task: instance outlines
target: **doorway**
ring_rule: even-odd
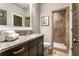
[[[53,39],[52,41],[53,45],[52,43],[53,47],[53,54],[54,54],[58,53],[56,51],[67,53],[68,53],[69,49],[69,7],[65,7],[67,8],[61,8],[57,10],[53,11],[52,15],[53,17],[53,29],[52,27],[53,31],[52,30],[53,34]]]

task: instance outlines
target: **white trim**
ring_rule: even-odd
[[[7,30],[32,30],[32,28],[26,27],[28,28],[24,27],[17,27],[5,26],[0,26],[0,31]]]
[[[30,28],[32,28],[33,20],[33,13],[32,9],[33,7],[31,2],[30,4]]]

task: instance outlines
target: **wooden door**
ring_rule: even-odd
[[[79,56],[79,7],[78,9],[79,5],[79,4],[73,4],[72,7],[72,14],[73,12],[72,19],[72,55],[75,56]]]
[[[54,24],[54,29],[53,27],[54,31],[54,42],[61,43],[65,43],[65,38],[66,32],[65,34],[66,30],[66,17],[65,19],[66,14],[66,10],[60,10],[62,11],[58,11],[53,13],[53,16],[54,20],[53,18],[54,22],[53,20]]]
[[[66,49],[67,53],[69,50],[69,7],[65,7],[67,8],[62,8],[58,10],[54,11],[53,12],[53,43],[56,42],[57,43],[61,43],[59,44],[63,43],[65,45],[66,45],[67,48]]]

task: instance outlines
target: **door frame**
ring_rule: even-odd
[[[51,47],[53,53],[53,45],[54,35],[53,31],[54,33],[54,28],[53,30],[54,26],[53,20],[54,22],[53,17],[53,13],[56,12],[64,10],[66,10],[66,20],[68,31],[67,30],[68,34],[68,37],[67,42],[68,40],[67,48],[67,52],[69,52],[69,43],[70,45],[69,36],[69,7],[65,7],[57,9],[56,9],[51,12],[52,14],[52,18],[51,16],[52,20],[52,32],[51,30],[52,34],[51,32],[52,36],[51,35],[52,39],[51,42],[52,46],[52,49]]]

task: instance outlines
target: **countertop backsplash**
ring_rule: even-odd
[[[34,32],[31,31],[30,30],[26,31],[27,30],[23,30],[19,31],[21,30],[16,30],[16,34],[17,33],[21,36],[26,35],[28,31],[29,31],[31,32],[30,33],[30,34]]]

